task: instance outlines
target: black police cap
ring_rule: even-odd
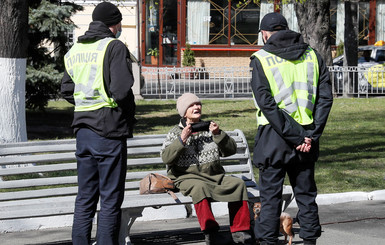
[[[287,21],[284,16],[279,13],[275,12],[271,12],[273,13],[269,13],[264,16],[261,21],[259,31],[263,30],[268,31],[273,31],[284,30],[288,29],[288,26]]]

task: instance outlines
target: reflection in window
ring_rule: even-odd
[[[254,3],[251,1],[249,1],[245,4],[239,4],[237,0],[236,2],[232,2],[231,7],[231,44],[244,44],[253,45],[257,44],[258,39],[258,35],[260,12],[260,8],[259,4]]]
[[[149,0],[147,5],[146,3],[146,22],[145,45],[146,49],[145,62],[147,64],[157,64],[157,57],[159,53],[158,49],[159,43],[159,36],[158,38],[159,32],[158,20],[159,18],[159,5],[158,0]]]
[[[360,2],[358,8],[358,26],[359,24],[358,35],[359,45],[366,45],[368,44],[369,34],[369,11],[370,9],[369,2]]]
[[[210,13],[211,17],[210,24],[210,39],[209,44],[228,44],[228,36],[229,38],[228,29],[228,1],[214,0],[213,1],[209,0],[211,6],[210,7]]]
[[[256,45],[258,38],[258,34],[257,32],[259,24],[260,7],[259,3],[257,4],[250,0],[245,3],[237,1],[209,0],[187,0],[186,37],[187,42],[193,45],[226,44],[237,45]]]
[[[162,37],[162,43],[161,47],[163,55],[162,59],[163,65],[177,65],[177,22],[178,24],[177,15],[178,11],[177,10],[177,0],[168,0],[163,2],[163,15],[162,13],[163,18],[162,25],[163,23],[162,32],[163,30]]]

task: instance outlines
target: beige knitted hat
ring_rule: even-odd
[[[177,108],[179,115],[183,118],[189,106],[195,103],[200,103],[200,99],[195,94],[189,93],[185,93],[179,97],[177,101]]]

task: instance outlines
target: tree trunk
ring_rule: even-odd
[[[332,65],[332,59],[329,38],[330,40],[329,26],[330,28],[330,0],[308,0],[301,2],[302,1],[294,1],[295,10],[300,30],[305,42],[309,44],[313,48],[318,51],[325,61],[326,65]]]
[[[358,1],[345,1],[345,17],[344,40],[344,55],[343,66],[352,66],[356,67],[358,64],[358,11]],[[357,72],[344,72],[343,87],[343,97],[347,97],[351,96],[352,92],[358,90],[358,84],[357,80],[358,76]]]
[[[345,17],[344,40],[344,66],[357,66],[358,56],[358,17],[357,19],[358,13],[358,3],[351,1],[345,1]]]
[[[0,19],[0,83],[0,103],[1,107],[0,118],[0,143],[17,142],[27,140],[25,113],[25,91],[26,69],[26,61],[28,41],[27,35],[28,27],[28,4],[27,0],[0,0],[0,7],[1,12]]]

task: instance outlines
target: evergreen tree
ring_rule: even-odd
[[[26,97],[26,108],[44,110],[44,107],[48,104],[48,100],[58,98],[60,87],[60,83],[64,68],[63,58],[69,47],[67,47],[67,33],[75,28],[74,23],[69,19],[75,12],[84,9],[80,6],[72,3],[63,3],[59,0],[29,0],[29,25],[30,29],[28,33],[29,42],[27,64]],[[52,52],[47,48],[53,48]]]
[[[182,65],[188,67],[195,66],[195,57],[194,52],[195,51],[191,50],[191,45],[188,43],[186,43],[186,47],[184,51],[183,56]]]

